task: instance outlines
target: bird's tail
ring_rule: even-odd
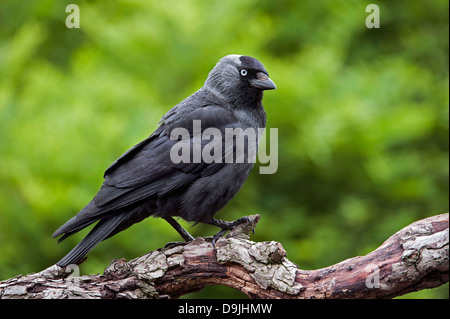
[[[80,243],[76,246],[64,257],[56,263],[59,266],[64,267],[70,264],[77,264],[99,243],[106,238],[117,229],[125,217],[125,214],[121,213],[115,214],[101,219],[97,224]]]

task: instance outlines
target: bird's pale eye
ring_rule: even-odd
[[[247,74],[248,73],[246,69],[242,69],[240,72],[241,76],[244,76],[244,78]]]

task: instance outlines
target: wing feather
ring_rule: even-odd
[[[225,127],[234,127],[237,120],[231,112],[218,106],[211,105],[196,110],[184,116],[180,122],[172,121],[170,126],[164,123],[146,140],[137,145],[123,155],[112,165],[108,169],[105,174],[105,181],[102,187],[94,199],[95,204],[113,210],[129,205],[154,196],[165,196],[178,189],[187,186],[198,178],[213,174],[223,167],[223,163],[212,163],[208,164],[202,161],[198,163],[173,163],[170,157],[170,149],[179,141],[168,138],[171,130],[179,125],[188,129],[191,134],[193,129],[187,124],[198,118],[202,121],[202,131],[209,127],[217,127],[222,133],[222,139],[225,135],[224,131]],[[192,154],[193,136],[191,135],[191,144],[190,150]],[[203,146],[210,141],[202,141]],[[224,154],[222,161],[224,162]]]

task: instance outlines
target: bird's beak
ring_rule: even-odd
[[[255,79],[250,80],[250,85],[253,87],[264,90],[268,90],[277,89],[276,85],[275,84],[266,74],[262,72],[258,72]]]

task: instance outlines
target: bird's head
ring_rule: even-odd
[[[205,82],[205,86],[218,96],[224,99],[228,102],[236,106],[242,106],[262,101],[262,91],[276,89],[275,83],[269,78],[268,73],[262,63],[256,59],[248,56],[240,55],[228,55],[219,60],[219,61],[209,74]]]

